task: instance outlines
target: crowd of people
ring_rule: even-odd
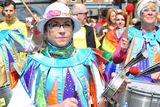
[[[142,72],[148,68],[151,67],[160,62],[160,32],[158,15],[159,11],[157,0],[141,0],[137,3],[133,14],[134,18],[132,20],[127,18],[128,14],[121,9],[109,8],[101,10],[101,18],[97,21],[93,20],[94,24],[91,24],[88,19],[89,17],[89,11],[85,5],[80,3],[76,3],[69,7],[66,0],[55,0],[46,8],[42,18],[36,15],[32,16],[32,20],[24,22],[19,21],[15,14],[16,12],[16,3],[12,0],[7,0],[0,6],[2,9],[2,16],[0,24],[0,79],[0,107],[116,107],[122,103],[117,100],[118,96],[122,97],[120,92],[125,92],[129,84],[138,83],[145,83],[160,84],[160,72],[158,72],[136,78],[131,74],[128,76],[124,76],[124,81],[113,96],[113,103],[102,95],[106,88],[117,73],[126,72],[124,69],[125,65],[143,49],[147,50],[148,57],[143,60],[138,62],[130,67],[127,72],[133,67]],[[131,21],[127,27],[127,20]]]

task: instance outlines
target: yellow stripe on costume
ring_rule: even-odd
[[[2,87],[7,81],[6,71],[6,67],[5,63],[3,59],[3,55],[1,53],[0,56],[0,80],[1,78],[0,83],[0,87]],[[0,107],[1,107],[1,106],[0,105]]]
[[[6,106],[5,98],[0,98],[0,107]]]
[[[153,59],[154,57],[153,62],[153,64],[155,64],[159,62],[160,62],[160,53],[159,55],[158,50],[156,46],[155,49]]]
[[[153,59],[153,64],[155,64],[159,62],[160,62],[160,56],[158,52],[158,49],[156,48],[155,47]],[[159,76],[160,78],[160,72],[155,73],[151,74],[151,76],[153,79],[160,80]]]

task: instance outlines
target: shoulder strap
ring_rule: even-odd
[[[87,47],[96,48],[95,38],[94,35],[94,31],[92,27],[86,25],[84,26],[86,29],[86,35]]]

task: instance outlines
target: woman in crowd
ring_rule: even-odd
[[[121,13],[117,13],[116,16],[116,26],[117,26],[115,30],[112,30],[107,33],[104,38],[102,44],[101,48],[105,53],[103,54],[103,58],[104,57],[112,62],[112,54],[115,50],[118,45],[119,40],[120,40],[125,32],[126,16],[122,11]]]
[[[115,66],[117,65],[113,63],[112,56],[113,52],[116,50],[116,46],[117,47],[120,40],[124,34],[125,32],[126,16],[123,12],[119,12],[121,13],[117,13],[116,16],[116,23],[117,27],[116,30],[112,30],[108,32],[107,33],[103,39],[101,49],[103,52],[104,50],[103,57],[111,62],[107,63],[106,62],[106,67],[105,74],[107,80],[108,78],[108,82],[110,81],[111,77],[111,73],[116,71],[117,66]]]
[[[123,37],[112,57],[115,64],[116,63],[120,63],[125,61],[127,54],[127,52],[129,45],[134,36],[135,40],[131,54],[130,60],[131,59],[139,53],[141,49],[145,49],[149,51],[148,52],[149,57],[146,59],[140,62],[135,65],[137,67],[141,70],[144,70],[153,65],[159,62],[160,62],[160,38],[159,33],[160,35],[160,31],[159,27],[155,26],[155,24],[158,13],[159,8],[158,8],[156,0],[140,0],[137,4],[137,6],[135,12],[138,19],[141,23],[129,28],[128,37],[129,38],[125,38]],[[138,78],[140,79],[140,80],[153,82],[158,81],[160,80],[160,74],[159,72],[154,74]]]
[[[98,35],[97,35],[99,39],[99,40],[103,40],[102,39],[106,34],[107,32],[111,30],[115,30],[116,29],[115,16],[116,16],[117,10],[113,8],[111,8],[107,11],[106,22],[107,23],[103,24],[103,26],[98,33]]]

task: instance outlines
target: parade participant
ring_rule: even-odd
[[[3,11],[2,13],[3,9],[3,1],[0,1],[0,23],[4,21],[3,16]]]
[[[0,84],[0,106],[7,106],[12,95],[12,90],[10,89],[14,89],[14,88],[17,83],[17,78],[19,78],[19,75],[17,73],[13,72],[12,71],[12,66],[13,62],[21,61],[22,59],[19,54],[19,52],[29,52],[29,53],[33,51],[33,50],[37,48],[38,47],[35,47],[33,42],[31,40],[25,39],[24,35],[17,29],[12,29],[14,30],[1,30],[0,33],[0,68],[0,79],[1,77]]]
[[[73,45],[77,48],[85,48],[89,47],[94,48],[98,48],[100,45],[100,43],[97,37],[93,27],[90,26],[86,24],[86,22],[88,19],[88,10],[84,4],[74,4],[72,8],[71,9],[73,17],[74,17],[81,22],[81,26],[82,25],[80,30],[78,32],[74,33],[73,40]]]
[[[22,35],[22,31],[19,29],[13,24],[13,25],[14,26],[10,25],[11,29],[12,30],[7,30],[10,29],[10,28],[6,28],[6,30],[4,30],[4,29],[0,31],[0,64],[1,68],[0,69],[0,79],[1,77],[0,84],[0,106],[7,106],[12,95],[12,90],[15,85],[16,85],[17,81],[18,80],[15,78],[19,78],[19,74],[18,76],[17,73],[11,72],[12,68],[12,63],[15,62],[22,60],[22,57],[20,57],[20,52],[30,53],[35,50],[33,49],[35,48],[34,43],[26,38],[25,39],[24,32]],[[3,10],[8,16],[6,16],[6,21],[10,20],[12,22],[14,18],[15,18],[13,14],[14,12],[13,7],[14,9],[15,3],[12,1],[8,0],[4,2],[5,9],[4,7],[5,11]],[[4,27],[6,26],[1,26],[1,28]],[[4,21],[3,25],[5,23]]]
[[[1,24],[0,22],[0,30],[6,30],[19,29],[19,30],[25,37],[26,39],[28,34],[27,28],[25,23],[19,20],[16,16],[16,3],[12,0],[5,0],[4,4],[3,5],[3,9],[2,13],[3,13],[4,20]],[[21,52],[20,55],[20,56],[24,58],[26,55],[26,54]]]
[[[149,67],[160,61],[160,41],[160,37],[159,35],[160,31],[159,27],[155,26],[155,24],[158,12],[158,8],[156,0],[140,0],[137,4],[137,6],[135,12],[138,19],[141,23],[129,28],[128,37],[127,39],[123,37],[112,57],[115,64],[116,63],[120,63],[125,61],[127,53],[129,43],[130,43],[133,37],[135,37],[135,39],[130,59],[132,59],[135,55],[139,53],[141,49],[145,49],[148,50],[149,57],[135,65],[137,67],[141,70],[144,70]],[[160,76],[159,77],[160,73],[159,72],[155,74],[157,75],[151,75],[153,76],[148,75],[144,77],[143,77],[138,78],[144,81],[149,81],[151,82],[158,81]],[[156,62],[155,60],[156,58]]]
[[[79,21],[70,16],[70,10],[66,5],[61,3],[55,2],[47,7],[44,15],[44,19],[37,23],[37,27],[39,31],[43,33],[43,37],[45,45],[46,46],[42,52],[30,56],[26,59],[20,63],[15,63],[14,66],[20,76],[20,80],[15,88],[14,93],[12,97],[8,107],[29,107],[33,106],[46,107],[90,107],[92,103],[94,107],[100,106],[101,107],[106,107],[106,101],[102,98],[100,98],[104,88],[104,82],[101,78],[102,70],[100,70],[102,64],[101,61],[105,61],[99,54],[92,50],[88,48],[84,49],[78,49],[74,48],[72,43],[73,33],[79,30],[81,26]]]
[[[103,24],[103,28],[102,26],[98,33],[98,35],[97,35],[100,41],[103,41],[103,37],[105,36],[107,32],[111,30],[115,30],[116,28],[115,18],[117,11],[117,10],[113,8],[109,8],[111,9],[108,9],[106,18],[106,22],[107,23]]]
[[[3,12],[4,20],[1,24],[0,22],[0,30],[8,30],[15,29],[19,29],[20,33],[21,31],[26,38],[28,34],[27,33],[27,29],[25,23],[22,22],[18,20],[19,19],[15,16],[16,14],[16,5],[14,1],[10,0],[6,0],[4,3],[3,8]]]
[[[116,26],[117,26],[115,30],[112,30],[107,33],[104,38],[102,44],[101,48],[104,52],[103,57],[104,57],[112,62],[112,54],[115,50],[118,45],[119,41],[122,37],[125,32],[126,20],[126,16],[122,11],[121,13],[117,13],[116,16]]]
[[[101,10],[100,13],[100,17],[101,17],[97,22],[95,26],[94,26],[96,30],[96,34],[98,35],[98,33],[103,26],[105,23],[106,25],[106,20],[108,9],[109,8],[105,8]]]
[[[117,27],[116,30],[112,30],[107,33],[103,39],[102,45],[100,49],[103,51],[103,55],[102,56],[106,59],[110,61],[109,63],[106,63],[105,71],[104,76],[106,81],[109,83],[112,77],[111,75],[112,73],[117,71],[117,73],[119,69],[121,71],[122,66],[123,68],[123,64],[114,64],[112,59],[112,55],[113,53],[116,49],[116,47],[117,47],[120,40],[124,34],[125,32],[126,20],[126,16],[122,11],[121,13],[117,13],[116,16],[116,23]]]
[[[106,66],[104,74],[105,80],[109,83],[112,77],[113,76],[111,76],[113,72],[118,72],[122,71],[123,64],[114,64],[112,59],[112,55],[113,53],[116,49],[120,40],[124,34],[125,33],[126,23],[126,15],[122,12],[116,14],[116,19],[115,17],[116,22],[115,22],[117,27],[116,28],[115,30],[111,30],[107,32],[107,33],[104,37],[102,43],[101,50],[104,52],[103,55],[104,58],[110,61],[109,63],[106,63]]]
[[[11,69],[11,65],[12,63],[17,61],[20,60],[20,59],[17,48],[16,47],[14,43],[15,41],[20,47],[24,47],[23,40],[24,40],[24,36],[17,30],[7,31],[9,30],[3,30],[1,31],[0,32],[0,79],[0,106],[2,107],[7,106],[7,105],[9,102],[11,95],[12,95],[11,86],[15,86],[16,85],[16,81],[14,77],[13,79],[12,77],[11,79],[12,75],[10,72],[12,68]],[[16,76],[17,76],[18,79],[18,76],[19,75],[15,75],[13,74],[15,78]]]

